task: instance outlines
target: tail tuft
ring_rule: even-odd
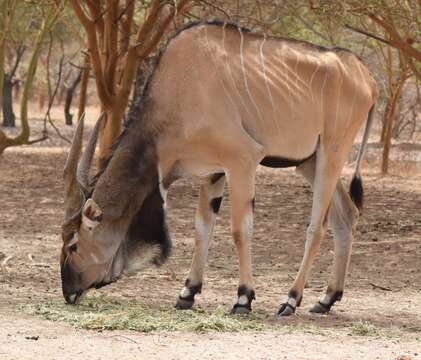
[[[350,186],[350,195],[352,200],[360,212],[362,212],[361,211],[363,207],[363,200],[364,194],[361,177],[357,174],[356,173],[352,179]]]

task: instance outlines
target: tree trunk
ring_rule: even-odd
[[[13,83],[11,77],[6,73],[4,77],[3,90],[3,127],[15,127],[15,115],[13,111]]]
[[[386,113],[384,127],[383,151],[382,158],[382,174],[387,174],[388,172],[390,147],[391,145],[391,138],[394,119],[395,115],[396,103],[398,97],[393,95],[391,106],[387,108],[388,112]]]
[[[113,144],[120,134],[122,130],[122,124],[125,111],[125,106],[119,106],[116,104],[115,106],[107,110],[105,110],[106,114],[105,121],[103,121],[103,125],[100,131],[99,144],[99,156],[98,160],[100,165],[106,160],[110,154]]]
[[[387,113],[385,117],[384,132],[383,150],[382,161],[382,174],[384,175],[388,173],[389,160],[389,156],[391,143],[392,133],[395,117],[396,109],[402,92],[403,86],[408,78],[407,77],[407,69],[404,69],[400,75],[396,89],[392,92],[390,102],[390,106],[387,106]]]
[[[66,92],[65,103],[64,109],[65,117],[65,124],[70,126],[73,124],[72,120],[73,116],[74,115],[70,113],[70,110],[75,90],[80,82],[81,80],[82,72],[81,70],[76,78],[69,87]]]
[[[388,117],[390,110],[391,101],[391,97],[390,96],[387,100],[387,101],[383,115],[383,121],[380,139],[380,143],[384,144],[386,134],[386,130],[388,121]]]

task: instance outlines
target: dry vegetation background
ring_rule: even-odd
[[[419,359],[421,355],[421,53],[421,2],[417,0],[326,1],[322,0],[296,1],[270,0],[162,1],[114,0],[58,1],[3,0],[0,5],[0,97],[2,101],[0,139],[0,359],[66,358],[82,353],[82,358],[134,358],[141,355],[153,358],[249,358],[321,359]],[[366,181],[367,207],[359,222],[344,301],[326,318],[306,315],[306,310],[320,295],[325,287],[332,258],[331,238],[325,239],[306,292],[303,307],[296,317],[281,323],[273,321],[272,314],[292,280],[302,255],[304,234],[311,205],[311,190],[305,182],[292,171],[260,170],[257,179],[257,208],[253,249],[257,288],[256,317],[236,321],[223,314],[233,301],[236,285],[237,258],[229,234],[228,202],[224,203],[212,245],[204,292],[199,299],[199,311],[176,316],[171,310],[190,263],[193,241],[193,217],[197,196],[197,187],[188,181],[178,182],[170,192],[168,216],[175,249],[168,264],[106,287],[83,308],[73,309],[62,305],[58,263],[60,225],[63,214],[62,168],[75,123],[84,111],[91,128],[101,112],[106,112],[107,124],[102,131],[98,155],[105,158],[110,143],[119,134],[135,83],[142,84],[148,72],[150,60],[174,32],[190,20],[224,19],[263,33],[300,39],[323,45],[349,47],[367,64],[377,79],[381,94],[363,172]],[[27,312],[100,332],[86,332],[28,317]],[[126,330],[155,331],[155,335],[141,337]],[[234,331],[234,334],[218,336],[215,331]],[[210,335],[193,335],[199,331],[212,331]],[[122,330],[113,336],[104,329]],[[188,333],[172,334],[167,331],[181,330]],[[350,154],[351,165],[356,154]]]

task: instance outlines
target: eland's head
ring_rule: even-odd
[[[170,243],[165,222],[163,200],[158,185],[156,165],[150,155],[153,151],[143,151],[140,155],[131,145],[130,139],[120,144],[107,167],[94,183],[89,177],[91,165],[95,150],[101,119],[96,123],[84,152],[79,161],[79,156],[81,152],[84,122],[83,117],[78,124],[64,170],[65,196],[65,219],[62,225],[62,237],[63,243],[60,260],[63,295],[67,303],[77,303],[88,289],[101,287],[115,281],[124,273],[131,273],[139,269],[141,264],[150,263],[161,264],[169,254]],[[137,162],[141,164],[134,169],[133,164]],[[120,147],[124,147],[123,151],[118,151]]]

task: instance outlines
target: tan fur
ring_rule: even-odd
[[[199,292],[202,281],[208,246],[215,219],[209,202],[222,195],[225,178],[212,183],[212,174],[225,173],[230,197],[232,232],[239,257],[239,301],[234,308],[235,312],[249,311],[251,302],[254,297],[251,252],[253,225],[253,207],[256,169],[265,157],[277,157],[292,160],[307,160],[299,169],[312,185],[314,191],[312,211],[303,260],[287,300],[278,315],[290,315],[300,302],[307,277],[323,236],[326,216],[331,205],[330,219],[336,238],[334,272],[325,301],[330,302],[342,290],[352,242],[352,229],[356,215],[354,206],[339,180],[341,172],[356,135],[377,98],[377,87],[367,68],[350,52],[338,49],[329,51],[303,42],[265,37],[243,31],[231,26],[199,25],[180,33],[169,45],[153,75],[143,99],[129,116],[133,121],[105,170],[99,178],[92,195],[92,200],[104,218],[89,234],[83,233],[83,225],[78,232],[79,242],[96,244],[107,261],[96,273],[94,284],[119,278],[124,263],[130,263],[121,247],[133,217],[156,187],[163,198],[170,183],[181,176],[193,175],[203,179],[196,218],[196,246],[187,285]],[[190,288],[182,291],[189,299],[180,299],[179,308],[192,306]],[[154,212],[159,213],[159,199],[149,200]],[[74,283],[69,289],[65,294],[78,290],[78,284]],[[71,277],[72,268],[66,269],[63,279]],[[76,147],[71,153],[76,154],[79,141],[74,141]]]
[[[266,155],[292,159],[305,159],[317,150],[312,179],[314,191],[312,218],[307,234],[307,244],[301,268],[291,290],[301,298],[305,282],[324,233],[323,222],[340,174],[355,137],[377,98],[377,87],[367,68],[352,54],[346,50],[326,51],[305,43],[261,37],[232,28],[203,25],[184,32],[171,43],[163,58],[153,81],[152,96],[156,100],[157,118],[167,123],[166,133],[159,138],[158,156],[163,174],[169,173],[176,162],[183,171],[202,177],[221,171],[227,173],[232,209],[232,229],[240,260],[240,284],[252,288],[251,254],[252,220],[250,201],[254,196],[254,174],[259,163]],[[335,259],[336,279],[331,280],[335,290],[343,290],[343,282],[349,257],[351,239],[344,244],[347,249],[342,256],[338,244]],[[335,200],[332,212],[334,228],[343,225],[335,208],[350,201],[349,196],[347,200]],[[339,244],[344,237],[352,238],[351,227],[347,235],[337,235]],[[335,198],[347,196],[341,189]]]

